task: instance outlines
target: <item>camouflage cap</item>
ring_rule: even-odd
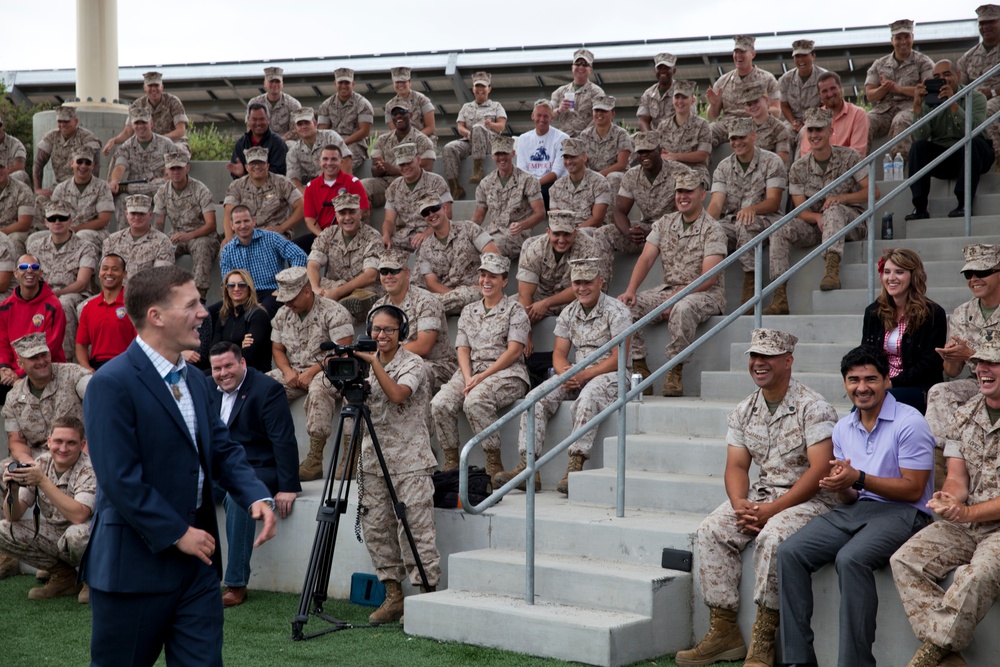
[[[77,117],[76,108],[72,106],[62,105],[55,109],[56,117],[57,121],[70,121]]]
[[[157,84],[162,85],[163,77],[162,73],[155,71],[150,71],[143,74],[143,78],[144,84]]]
[[[93,150],[85,146],[81,146],[74,148],[71,154],[71,158],[74,162],[78,159],[87,159],[93,161],[94,157]]]
[[[275,297],[277,301],[282,303],[290,301],[296,298],[308,282],[308,277],[306,268],[301,266],[293,266],[278,272],[275,277],[278,287]]]
[[[757,328],[751,333],[751,345],[744,354],[750,354],[754,353],[767,356],[774,356],[793,353],[798,338],[792,334],[773,329]]]
[[[798,55],[808,55],[814,52],[815,42],[812,40],[804,40],[795,40],[792,45],[792,52],[793,56]]]
[[[829,127],[832,123],[832,113],[829,109],[821,108],[810,108],[805,112],[804,128],[822,128]]]
[[[550,210],[548,213],[548,228],[554,232],[572,232],[576,230],[577,226],[577,216],[573,211],[561,210]]]
[[[739,35],[733,37],[734,41],[734,50],[741,50],[746,51],[755,49],[755,37],[750,35]]]
[[[907,33],[912,34],[914,31],[914,21],[907,19],[893,21],[889,26],[890,30],[892,36],[902,33]]]
[[[26,359],[45,353],[50,351],[46,341],[46,335],[42,332],[35,332],[19,338],[11,343],[17,355]]]
[[[279,67],[268,67],[264,69],[265,80],[270,81],[276,79],[283,82],[283,76],[284,70]]]
[[[417,157],[417,146],[413,143],[405,143],[397,146],[394,150],[393,155],[395,163],[397,166],[413,162]]]
[[[344,192],[334,198],[332,203],[336,212],[343,210],[360,209],[360,196],[356,194],[352,194]]]
[[[478,71],[473,74],[473,86],[478,85],[491,86],[491,76],[488,72],[482,71]]]
[[[996,267],[1000,264],[1000,245],[986,244],[973,244],[965,246],[964,251],[965,264],[960,271],[980,271],[992,269]]]
[[[600,275],[600,264],[601,260],[598,258],[580,258],[571,260],[570,261],[571,268],[570,275],[572,281],[592,281]]]
[[[134,212],[143,213],[148,213],[152,207],[152,199],[148,195],[140,194],[134,194],[128,196],[126,200],[126,210],[130,213]]]
[[[655,131],[640,132],[633,135],[633,143],[636,151],[650,151],[657,150],[660,146],[660,135]]]
[[[1000,336],[990,336],[981,343],[969,360],[972,364],[980,361],[993,364],[1000,363]],[[41,334],[32,334],[35,335],[43,335]]]
[[[129,107],[128,113],[130,122],[134,123],[138,122],[151,123],[152,119],[152,110],[147,106],[138,106],[133,104],[133,105]]]
[[[673,93],[675,96],[679,94],[688,97],[693,97],[695,93],[697,82],[690,80],[673,80]]]
[[[57,200],[50,200],[45,206],[45,217],[48,218],[54,216],[67,216],[72,217],[73,211],[71,207],[65,202]]]
[[[177,151],[164,154],[165,168],[183,167],[189,164],[189,155],[184,151]]]
[[[581,139],[569,138],[562,141],[561,147],[563,156],[577,156],[586,154],[586,147]]]
[[[742,92],[739,98],[739,102],[742,104],[749,104],[756,101],[761,98],[767,96],[767,91],[765,86],[761,84],[755,84],[746,87]]]
[[[405,110],[408,113],[410,113],[410,107],[408,101],[398,96],[392,97],[387,104],[387,108],[388,108],[390,112],[397,108]]]
[[[592,65],[594,61],[594,54],[589,50],[585,48],[581,48],[576,50],[573,54],[572,62],[576,62],[578,59],[582,59],[586,61],[589,65]]]
[[[256,161],[267,162],[268,160],[269,148],[262,146],[253,146],[255,147],[246,148],[244,154],[245,162],[249,164]]]
[[[682,190],[691,191],[703,186],[703,181],[701,175],[695,171],[690,169],[686,169],[677,173],[675,177],[675,190]]]
[[[347,68],[339,68],[334,71],[335,82],[348,81],[353,82],[355,74],[354,70]]]
[[[601,95],[594,98],[592,105],[592,110],[598,110],[611,111],[615,108],[616,100],[613,96]]]
[[[293,124],[304,121],[311,121],[315,120],[315,113],[313,107],[302,107],[292,112],[292,118]]]
[[[378,260],[378,269],[386,268],[393,269],[408,269],[409,254],[399,249],[389,249],[380,253]]]
[[[491,141],[491,154],[504,153],[514,153],[514,141],[513,137],[507,136],[496,136]]]
[[[676,66],[676,56],[669,53],[659,53],[654,58],[654,66],[665,65],[672,68]]]
[[[439,196],[435,193],[427,193],[418,200],[417,205],[417,211],[422,212],[429,208],[442,205],[442,202]]]
[[[733,116],[731,115],[727,121],[728,138],[737,137],[745,137],[756,132],[756,127],[752,118],[745,116]]]
[[[397,82],[410,81],[411,77],[411,68],[407,67],[395,67],[391,69],[391,77],[393,82]]]
[[[496,275],[501,275],[509,272],[510,266],[510,259],[502,255],[495,253],[489,252],[481,255],[481,262],[478,270],[483,270]]]
[[[976,10],[977,18],[979,22],[985,22],[997,20],[1000,20],[1000,6],[991,4],[979,6]]]

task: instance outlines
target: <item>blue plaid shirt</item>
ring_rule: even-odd
[[[275,275],[288,266],[307,266],[307,255],[303,250],[278,233],[256,228],[249,244],[243,245],[238,238],[233,238],[222,250],[220,256],[221,273],[224,278],[233,269],[243,269],[250,273],[256,290],[277,290]]]

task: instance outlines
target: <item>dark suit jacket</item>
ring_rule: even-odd
[[[947,337],[947,316],[941,305],[931,302],[931,311],[927,320],[916,330],[908,328],[903,335],[901,343],[902,372],[893,379],[893,387],[918,387],[925,390],[943,380],[943,360],[935,351],[934,347],[944,347]],[[877,303],[873,302],[866,309],[864,314],[862,344],[871,346],[884,351],[885,327],[877,315]]]
[[[258,477],[268,488],[272,495],[278,492],[300,492],[301,488],[298,473],[298,450],[292,417],[284,389],[279,382],[248,366],[227,424],[231,437],[245,448],[247,460],[254,469]],[[217,388],[212,391],[213,413],[220,414],[222,394]]]
[[[188,371],[187,378],[196,412],[201,456],[196,451],[174,397],[136,341],[123,353],[103,366],[91,380],[83,406],[90,455],[99,484],[90,540],[81,564],[81,578],[99,591],[118,593],[161,593],[178,589],[199,560],[178,550],[173,544],[193,525],[219,538],[211,495],[211,479],[217,479],[244,508],[271,495],[248,464],[242,447],[231,439],[217,412],[211,410],[210,392],[215,390],[201,373]],[[196,511],[199,458],[205,471],[202,508]],[[213,560],[221,579],[218,548]]]

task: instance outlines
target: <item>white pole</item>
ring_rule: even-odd
[[[77,78],[76,95],[82,103],[116,103],[119,96],[118,65],[118,35],[117,0],[77,0]]]

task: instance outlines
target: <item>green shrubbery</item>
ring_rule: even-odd
[[[43,103],[32,106],[17,104],[7,97],[7,91],[6,82],[0,79],[0,112],[3,118],[5,131],[20,140],[25,146],[28,157],[28,169],[30,173],[33,150],[33,124],[32,117],[36,113],[50,109],[51,105],[47,103]]]
[[[192,161],[228,161],[231,157],[235,140],[230,134],[223,133],[213,124],[202,124],[196,125],[192,122],[189,122],[186,133]]]

